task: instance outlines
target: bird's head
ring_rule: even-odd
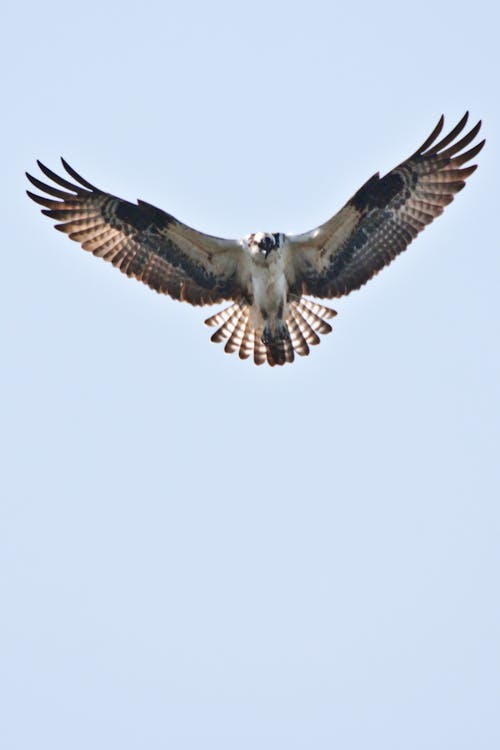
[[[281,245],[281,236],[278,232],[273,234],[261,232],[249,235],[247,239],[249,247],[253,254],[259,254],[266,258],[275,250],[277,250]]]

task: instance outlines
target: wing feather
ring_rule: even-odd
[[[241,242],[213,237],[190,228],[163,211],[141,200],[134,204],[102,191],[80,176],[65,160],[61,159],[64,169],[75,182],[71,182],[38,162],[40,170],[52,183],[48,184],[27,173],[28,180],[42,195],[27,191],[30,198],[43,207],[42,213],[57,221],[55,228],[81,244],[84,249],[109,261],[127,275],[135,277],[157,291],[196,305],[217,303],[223,300],[240,299],[246,295],[247,288]]]
[[[292,252],[287,272],[291,293],[331,298],[340,296],[360,287],[405,249],[421,230],[442,213],[444,208],[465,185],[465,181],[476,169],[477,165],[462,167],[479,153],[484,145],[484,140],[465,151],[477,135],[481,126],[481,120],[457,141],[469,121],[467,112],[455,127],[438,142],[445,121],[442,116],[430,135],[413,155],[382,178],[377,174],[370,178],[335,216],[313,231],[289,238]]]

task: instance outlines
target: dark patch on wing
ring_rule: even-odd
[[[344,268],[348,267],[355,257],[358,252],[366,245],[371,235],[373,235],[383,227],[384,222],[390,220],[391,215],[390,211],[377,209],[371,211],[364,221],[358,226],[351,236],[350,241],[342,252],[334,256],[331,263],[329,271],[333,276],[339,276]]]
[[[357,192],[350,201],[352,205],[360,211],[366,211],[375,208],[382,208],[386,206],[403,190],[405,183],[402,175],[393,172],[388,174],[381,179],[378,174],[371,177]]]
[[[132,226],[135,230],[140,231],[148,230],[154,232],[160,230],[166,229],[171,223],[176,221],[174,217],[146,202],[139,200],[139,206],[123,200],[117,205],[115,212],[116,217]]]

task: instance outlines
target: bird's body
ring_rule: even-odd
[[[262,317],[263,321],[273,317],[282,315],[287,299],[287,284],[285,272],[285,268],[288,258],[289,247],[284,235],[280,236],[277,242],[271,234],[259,233],[246,238],[243,244],[244,250],[249,255],[251,272],[251,285],[248,291],[253,290],[254,312]],[[261,250],[260,244],[275,242],[268,252]]]
[[[251,313],[253,328],[262,328],[264,340],[271,341],[280,337],[287,337],[286,324],[288,283],[286,276],[286,266],[289,254],[289,247],[285,235],[276,235],[260,233],[247,237],[244,243],[245,251],[249,253],[251,268],[251,287],[253,302]]]
[[[455,140],[467,122],[467,113],[453,130],[439,142],[435,142],[443,127],[443,117],[427,140],[412,156],[382,178],[377,174],[368,180],[337,214],[316,229],[300,235],[256,233],[237,241],[213,237],[192,229],[161,210],[142,201],[133,204],[101,191],[82,178],[63,160],[64,168],[77,184],[57,175],[39,162],[42,171],[57,187],[27,175],[33,185],[51,197],[28,193],[32,199],[44,207],[43,213],[61,222],[55,226],[94,254],[108,260],[129,276],[134,276],[156,290],[195,305],[212,304],[229,299],[231,306],[207,319],[206,323],[217,328],[211,340],[224,342],[227,353],[237,351],[242,359],[252,356],[256,364],[281,365],[294,360],[294,353],[307,356],[310,345],[319,344],[319,335],[333,330],[327,320],[335,315],[335,311],[311,300],[307,296],[330,298],[338,297],[360,287],[404,249],[425,226],[433,220],[463,187],[476,166],[462,167],[481,150],[484,141],[463,152],[479,132],[480,122],[459,140]]]

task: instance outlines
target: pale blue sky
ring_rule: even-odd
[[[3,270],[2,277],[2,488],[0,538],[0,747],[4,750],[192,750],[197,749],[488,750],[500,747],[499,461],[500,413],[498,182],[500,110],[498,94],[498,15],[493,2],[380,3],[102,3],[19,3],[4,11],[2,139]],[[309,356],[281,369],[256,368],[210,343],[205,311],[171,301],[128,279],[59,234],[25,196],[24,170],[33,171],[36,157],[56,168],[61,154],[90,181],[127,199],[143,198],[203,231],[234,238],[255,230],[302,232],[328,218],[376,170],[387,171],[421,145],[443,111],[451,128],[467,108],[484,122],[485,148],[465,191],[404,255],[360,291],[336,302],[334,330]]]

